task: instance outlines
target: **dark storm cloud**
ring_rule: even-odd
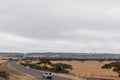
[[[100,52],[98,51],[105,52],[119,52],[118,46],[119,48],[119,44],[120,34],[119,29],[120,31],[120,23],[119,25],[120,18],[119,13],[120,15],[120,1],[118,0],[90,0],[92,1],[84,0],[33,0],[10,0],[12,1],[6,0],[8,1],[0,1],[1,8],[0,9],[0,30],[1,40],[3,40],[2,44],[1,49],[6,46],[6,51],[10,47],[16,48],[16,50],[27,51],[63,51],[88,52],[92,51],[93,52]],[[27,49],[23,49],[22,46],[26,46]],[[107,50],[111,49],[111,51]],[[7,37],[9,38],[4,38]]]

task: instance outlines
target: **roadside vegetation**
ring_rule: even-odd
[[[26,66],[30,66],[32,68],[44,71],[49,71],[57,73],[69,73],[69,70],[73,69],[72,68],[72,66],[68,64],[59,63],[53,64],[51,63],[49,59],[43,58],[39,58],[39,61],[36,63],[32,63],[31,60],[24,60],[24,63],[19,63],[22,65]]]
[[[8,78],[9,74],[10,74],[7,66],[6,67],[7,64],[6,63],[2,63],[1,65],[0,63],[0,77],[2,77],[6,79]]]
[[[10,71],[8,68],[8,63],[7,65],[8,60],[4,59],[0,59],[0,80],[8,80],[8,79],[10,75],[9,71]]]
[[[8,61],[10,60],[1,60],[0,58],[0,80],[37,80],[36,77],[26,74],[16,69],[12,66],[10,65]]]

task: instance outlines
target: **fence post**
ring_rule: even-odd
[[[79,78],[80,76],[80,71],[79,73]]]

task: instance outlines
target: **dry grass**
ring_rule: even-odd
[[[0,64],[3,63],[7,62],[9,60],[0,60]]]
[[[11,77],[10,75],[9,80],[37,80],[36,77],[30,75],[22,72],[16,69],[9,65],[7,66],[12,70],[10,71]]]
[[[63,63],[72,65],[73,68],[70,72],[72,75],[80,77],[95,77],[100,78],[98,77],[112,78],[116,78],[116,80],[117,80],[117,77],[119,80],[118,75],[118,74],[110,70],[102,69],[101,70],[101,66],[103,66],[105,64],[110,63],[110,61],[105,61],[101,63],[98,61],[87,61],[83,62],[77,61],[52,61],[52,63]]]
[[[54,73],[54,75],[61,76],[67,78],[71,80],[87,80],[82,78],[69,74],[59,73]]]
[[[1,66],[0,67],[0,71],[4,71],[8,73],[9,73],[8,79],[7,80],[37,80],[35,77],[24,73],[16,69],[9,65],[10,64],[5,61],[0,60]],[[4,78],[0,78],[0,80],[5,80]]]
[[[88,78],[93,78],[90,80],[100,80],[97,78],[104,78],[109,79],[120,80],[120,78],[118,78],[118,74],[112,71],[113,70],[101,69],[101,65],[102,67],[105,63],[106,64],[113,62],[114,61],[106,61],[102,62],[96,61],[84,61],[86,62],[78,61],[50,61],[53,63],[63,63],[72,65],[73,69],[70,71],[71,75],[69,74],[54,74],[57,75],[69,78],[72,80],[84,80],[79,77]],[[32,63],[37,63],[37,61],[32,61]]]

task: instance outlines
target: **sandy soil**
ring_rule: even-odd
[[[83,62],[77,61],[52,61],[52,63],[63,63],[72,65],[73,69],[69,72],[72,74],[76,76],[85,77],[117,77],[118,75],[118,74],[110,70],[102,69],[101,70],[101,66],[103,66],[105,64],[110,63],[110,61],[105,61],[101,63],[98,61],[87,61]]]
[[[0,60],[0,64],[8,61],[9,60]]]

